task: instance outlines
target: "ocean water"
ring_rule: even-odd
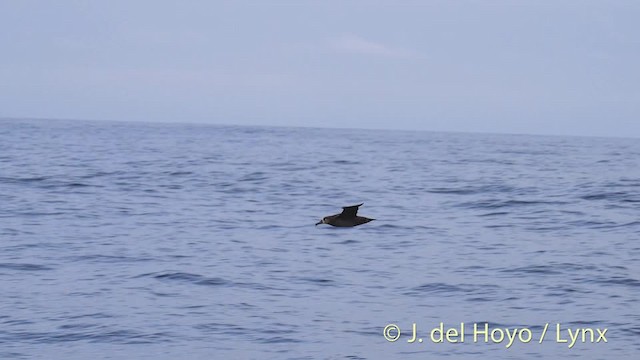
[[[68,121],[0,120],[0,359],[346,359],[533,359],[540,358],[635,359],[640,349],[640,139],[629,139],[386,131]],[[355,229],[313,225],[321,218],[363,201],[359,214],[378,219]],[[457,336],[438,344],[429,336],[442,321],[444,331],[466,325],[464,343]],[[473,337],[473,324],[486,325],[496,338]],[[515,331],[522,340],[497,342],[501,329]],[[568,328],[585,335],[570,347]],[[388,324],[398,325],[401,335],[391,327],[386,340],[383,331]],[[411,342],[414,322],[421,341]],[[548,332],[542,343],[538,342],[547,323]],[[606,342],[598,336],[605,329]]]

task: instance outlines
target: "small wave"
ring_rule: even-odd
[[[344,165],[357,165],[361,163],[353,161],[345,160],[336,160],[329,162],[333,164]]]
[[[344,357],[346,358],[344,359],[355,360],[366,360],[366,358],[355,355],[348,355]],[[371,335],[373,334],[377,335],[378,332],[370,332],[372,333],[367,333],[367,335]]]
[[[640,226],[640,221],[634,221],[623,224],[619,224],[614,227],[619,227],[636,226]]]
[[[573,221],[567,222],[567,225],[569,225],[573,227],[584,228],[604,228],[612,226],[616,224],[612,222],[597,221],[589,220],[576,220],[578,221]]]
[[[472,302],[489,302],[494,301],[497,299],[494,297],[475,297],[471,298],[465,300],[467,301]]]
[[[40,271],[53,270],[53,268],[47,266],[34,264],[22,263],[0,263],[0,269],[4,269],[22,271]]]
[[[18,177],[0,177],[0,183],[24,183],[39,182],[44,181],[48,179],[48,177],[44,176],[39,176],[35,177],[26,177],[22,178]]]
[[[75,315],[71,315],[66,318],[71,319],[90,318],[95,319],[102,319],[113,318],[114,316],[106,313],[100,312],[95,313],[81,314]]]
[[[633,227],[640,226],[640,221],[634,221],[630,222],[621,224],[610,222],[602,223],[596,222],[592,222],[595,223],[592,227],[599,229],[609,229],[620,228]]]
[[[270,225],[265,225],[257,227],[256,229],[261,230],[272,230],[282,228],[300,228],[304,226],[288,227],[287,227],[275,224],[268,224]],[[249,212],[259,212],[257,211],[246,211]]]
[[[183,189],[183,187],[182,185],[174,184],[164,184],[162,185],[158,185],[159,188],[175,190]]]
[[[430,283],[422,285],[412,288],[408,294],[421,293],[438,293],[443,292],[447,293],[452,292],[467,292],[467,290],[459,286],[451,285],[443,283]]]
[[[512,228],[515,226],[512,224],[498,224],[494,225],[486,225],[483,227],[492,229],[507,228]]]
[[[71,256],[65,258],[72,261],[84,261],[100,263],[104,262],[107,263],[135,262],[148,261],[153,260],[150,258],[144,258],[125,256],[119,256],[96,254],[87,255]]]
[[[547,288],[550,292],[546,294],[546,296],[559,297],[571,297],[579,293],[584,294],[593,293],[590,291],[584,290],[563,285],[564,286],[551,286]]]
[[[390,224],[386,224],[377,225],[376,223],[375,230],[378,231],[390,231],[398,229],[403,229],[404,227],[398,225]],[[375,223],[376,222],[372,223],[375,224]]]
[[[507,215],[510,213],[508,212],[490,212],[492,213],[489,213],[478,215],[482,217],[497,216]]]
[[[212,286],[221,286],[230,284],[230,282],[221,278],[213,277],[206,277],[201,275],[189,273],[181,272],[170,272],[166,273],[155,273],[143,274],[136,277],[152,277],[159,280],[164,281],[173,281],[180,282],[189,283],[197,285]]]
[[[503,208],[522,207],[526,206],[547,205],[561,205],[566,204],[566,202],[554,201],[543,201],[511,200],[501,200],[494,199],[490,200],[485,200],[470,202],[461,203],[456,206],[461,207],[473,209],[496,209]]]
[[[25,354],[13,352],[0,352],[0,358],[5,359],[27,359],[31,358],[31,357]]]
[[[278,162],[269,164],[269,168],[276,170],[296,172],[313,170],[318,168],[318,165],[316,163],[310,164],[303,164],[293,161],[289,162]]]
[[[577,263],[552,263],[551,265],[556,268],[561,269],[564,271],[593,271],[598,270],[598,267],[594,265]]]
[[[125,173],[124,171],[114,171],[110,172],[98,171],[93,173],[80,176],[79,177],[79,178],[88,179],[114,175],[121,175]]]
[[[194,326],[196,329],[205,331],[207,333],[217,334],[234,335],[245,335],[251,330],[247,328],[240,326],[236,324],[226,323],[208,323],[204,324],[199,324]]]
[[[313,278],[304,277],[296,279],[300,282],[314,284],[322,286],[335,286],[335,281],[329,279],[317,278]]]
[[[96,326],[93,324],[88,324],[78,323],[76,324],[67,324],[58,326],[58,329],[63,330],[67,330],[72,329],[70,330],[77,329],[86,329],[91,328]]]
[[[591,201],[607,200],[612,201],[630,202],[631,203],[640,202],[640,199],[632,198],[632,194],[625,192],[619,191],[614,192],[602,192],[589,194],[580,196],[581,199]]]
[[[609,187],[640,187],[640,179],[622,178],[616,182],[606,185]]]
[[[277,337],[264,337],[256,339],[257,342],[267,344],[289,343],[299,343],[304,341],[297,339],[293,338],[276,336]]]
[[[89,187],[93,186],[88,184],[82,183],[73,182],[65,184],[61,185],[63,186],[70,187],[72,188],[79,187]]]
[[[472,293],[485,294],[493,291],[499,286],[493,285],[461,284],[455,285],[438,282],[434,283],[428,283],[415,287],[404,293],[405,295],[414,296],[424,295],[425,293],[438,294],[442,296],[454,296],[460,293]]]
[[[41,177],[22,178],[0,177],[0,183],[6,183],[10,184],[34,186],[43,189],[60,189],[69,188],[73,189],[76,188],[97,187],[101,187],[103,186],[92,185],[72,178],[70,179],[54,179],[53,177],[45,176],[39,176]]]
[[[173,172],[168,172],[167,174],[171,176],[178,176],[191,175],[194,173],[190,171],[175,171]]]
[[[13,326],[18,325],[29,325],[34,324],[34,321],[22,319],[12,319],[10,320],[6,320],[2,322],[2,325],[9,325]],[[6,316],[1,318],[0,319],[8,318],[8,316]]]
[[[66,213],[62,212],[44,212],[30,211],[28,212],[21,212],[16,214],[18,215],[27,217],[32,216],[54,216],[63,215]]]
[[[356,240],[355,240],[345,240],[343,241],[335,243],[338,244],[343,245],[356,244],[360,242]]]
[[[633,326],[631,327],[627,327],[625,330],[624,328],[620,329],[620,330],[635,336],[640,336],[640,326]]]
[[[584,200],[601,200],[619,196],[627,194],[623,192],[610,192],[608,193],[599,193],[581,196],[580,198]]]
[[[562,272],[557,270],[557,266],[545,265],[532,265],[530,266],[520,267],[512,269],[506,269],[500,270],[500,272],[507,273],[516,273],[531,274],[535,274],[552,275],[561,274]]]
[[[585,282],[596,283],[604,285],[619,285],[633,287],[633,288],[640,287],[640,280],[632,278],[613,276],[615,277],[601,278],[589,279],[585,279]]]
[[[240,182],[259,182],[268,179],[268,177],[266,173],[262,172],[254,172],[244,176],[237,180]]]
[[[154,333],[146,333],[130,330],[108,330],[102,329],[96,325],[83,325],[76,328],[83,331],[64,331],[75,328],[67,326],[62,331],[42,332],[29,332],[23,331],[13,332],[5,331],[2,337],[4,341],[13,342],[26,342],[44,344],[54,344],[64,342],[74,342],[83,341],[93,343],[134,344],[162,343],[170,341],[176,337],[171,334],[162,332]]]
[[[171,273],[159,274],[152,277],[162,280],[179,281],[192,282],[190,283],[209,285],[221,285],[226,283],[226,281],[222,279],[218,278],[207,278],[201,275],[194,274],[188,273],[177,272],[175,273]]]
[[[515,191],[515,188],[509,186],[497,185],[489,185],[487,186],[481,186],[475,187],[471,186],[461,187],[444,187],[434,188],[426,191],[430,193],[443,194],[468,195],[487,193],[509,193]]]

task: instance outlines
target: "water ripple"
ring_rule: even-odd
[[[5,269],[19,271],[41,271],[54,270],[51,267],[37,264],[19,263],[0,263],[0,269]]]
[[[155,273],[143,274],[136,277],[151,277],[162,281],[166,281],[184,283],[188,283],[197,285],[212,286],[218,286],[229,285],[230,282],[221,278],[214,277],[212,278],[196,274],[181,272],[167,272],[163,273]]]

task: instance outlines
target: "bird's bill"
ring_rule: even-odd
[[[323,220],[319,221],[319,222],[315,224],[316,226],[322,224],[323,224]]]

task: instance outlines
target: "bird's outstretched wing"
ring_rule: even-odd
[[[341,214],[339,214],[340,219],[341,218],[352,218],[356,217],[356,216],[358,209],[363,203],[360,204],[351,206],[343,207],[343,210]]]

